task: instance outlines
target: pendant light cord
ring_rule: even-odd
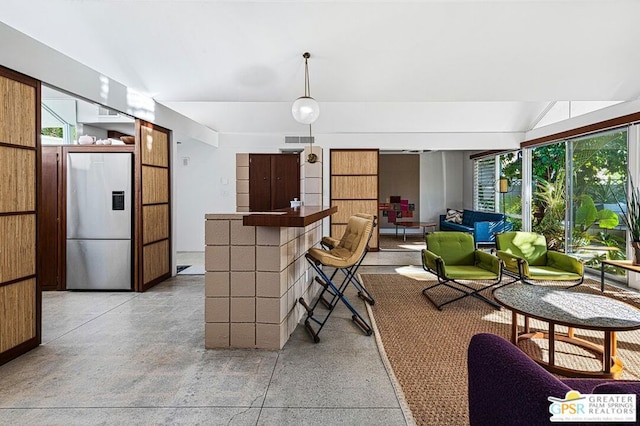
[[[306,52],[303,55],[305,62],[305,97],[311,97],[310,94],[309,71],[308,68],[308,58],[310,57],[310,53]],[[309,123],[309,147],[310,151],[307,157],[307,161],[310,163],[315,163],[317,160],[317,156],[313,152],[313,142],[312,129],[312,125],[313,124]]]
[[[305,59],[305,96],[310,98],[309,70],[308,72],[308,59],[310,55],[307,51],[303,56]],[[312,126],[310,122],[309,127],[309,136],[310,150],[310,154],[314,153],[312,147],[313,149]]]
[[[311,55],[307,52],[306,52],[302,55],[305,59],[305,97],[310,97],[310,87],[309,78],[308,63],[308,59]]]

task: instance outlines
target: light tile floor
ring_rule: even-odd
[[[205,272],[205,256],[204,252],[177,252],[176,259],[176,266],[184,265],[188,265],[189,267],[177,273],[180,275],[203,275]]]
[[[43,297],[43,345],[0,367],[0,424],[24,425],[165,424],[296,425],[300,424],[319,425],[349,424],[354,425],[403,425],[407,423],[373,338],[365,335],[351,322],[349,312],[340,304],[321,333],[321,343],[313,344],[302,326],[298,327],[282,350],[205,350],[204,345],[204,276],[177,276],[144,293],[106,292],[44,292]],[[420,265],[419,253],[383,252],[368,254],[366,265],[359,272],[392,273],[400,266]],[[363,312],[365,308],[359,299],[350,297]]]

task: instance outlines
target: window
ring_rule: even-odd
[[[508,181],[507,192],[500,194],[500,212],[505,213],[508,221],[512,224],[513,230],[522,230],[522,150],[502,154],[498,156],[500,169],[499,174],[500,178],[504,178]]]
[[[622,260],[626,258],[626,229],[620,217],[624,207],[624,192],[627,181],[628,157],[627,128],[618,128],[532,148],[532,191],[533,197],[532,230],[545,235],[549,249],[570,253],[584,261],[586,266],[600,271],[602,259]],[[607,267],[604,271],[624,278],[625,271]]]
[[[532,151],[532,178],[531,187],[532,199],[531,230],[538,233],[545,235],[549,249],[564,252],[565,248],[566,186],[566,145],[565,141],[534,147]]]
[[[495,157],[491,157],[476,160],[474,166],[474,209],[480,211],[487,211],[494,212],[496,207],[496,191],[495,187],[496,177],[496,162]]]
[[[627,129],[623,128],[589,135],[567,141],[567,157],[569,162],[567,169],[567,197],[569,210],[566,235],[566,251],[579,257],[585,261],[587,266],[599,272],[601,268],[601,259],[626,260],[626,228],[621,216],[625,207],[625,188],[627,184],[628,156]],[[615,268],[606,267],[605,271],[623,277],[626,271]]]
[[[135,119],[100,105],[96,104],[47,86],[43,84],[41,92],[41,145],[59,145],[78,144],[80,136],[85,135],[90,136],[96,140],[109,139],[111,133],[114,137],[128,135],[132,135],[135,130]],[[122,143],[119,139],[117,143]]]
[[[53,99],[55,100],[42,100],[41,109],[41,141],[43,145],[52,144],[68,144],[73,143],[76,131],[75,124],[75,118],[72,120],[65,119],[64,116],[75,115],[75,102],[68,100]]]

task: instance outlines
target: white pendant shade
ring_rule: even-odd
[[[299,98],[293,103],[292,108],[292,114],[295,120],[303,124],[311,124],[315,122],[319,116],[319,105],[317,101],[313,98],[308,96],[304,96]]]

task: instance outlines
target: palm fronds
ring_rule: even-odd
[[[624,206],[618,203],[623,212],[622,217],[630,235],[632,241],[636,242],[640,241],[640,189],[634,183],[630,173],[629,174],[629,184],[630,188],[625,188],[626,209],[622,208]]]

